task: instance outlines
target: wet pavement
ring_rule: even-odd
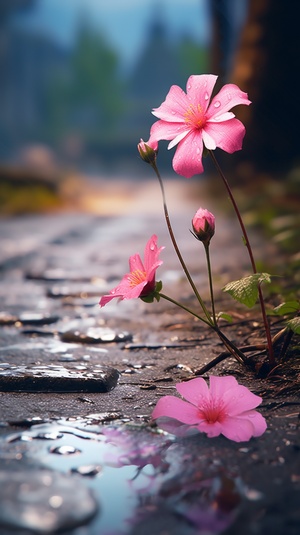
[[[188,535],[225,533],[296,535],[300,528],[299,503],[299,398],[274,397],[265,383],[246,377],[236,362],[229,359],[211,373],[232,373],[259,395],[267,394],[261,409],[268,422],[268,429],[263,437],[239,445],[223,438],[209,439],[203,435],[178,438],[158,430],[150,423],[153,407],[162,395],[174,393],[176,382],[193,377],[194,370],[208,362],[222,350],[218,341],[207,328],[167,302],[147,304],[139,300],[119,303],[113,301],[101,310],[98,305],[99,298],[113,287],[128,269],[128,256],[137,252],[142,254],[146,242],[154,232],[158,235],[158,246],[165,245],[157,277],[162,279],[165,293],[188,304],[194,303],[190,289],[183,276],[167,233],[157,183],[144,183],[98,188],[85,202],[94,212],[18,217],[0,222],[0,421],[0,533],[64,533],[72,535],[123,535],[152,534]],[[188,190],[186,181],[168,181],[166,187],[171,219],[182,252],[204,297],[208,295],[204,253],[189,231],[191,219],[199,206],[206,207],[217,216],[216,233],[210,248],[217,288],[249,272],[248,260],[237,225],[224,215],[218,216],[219,206],[193,183]],[[234,322],[227,332],[238,342],[249,343],[261,337],[260,323],[248,313],[246,332],[239,307],[231,303]],[[273,247],[255,234],[251,237],[255,249],[265,261],[274,255]],[[218,295],[219,307],[229,302]]]

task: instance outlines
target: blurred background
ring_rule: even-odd
[[[219,160],[231,174],[232,183],[245,185],[249,189],[258,209],[264,192],[274,197],[273,207],[279,203],[283,215],[299,210],[299,66],[299,37],[300,3],[272,0],[0,0],[0,212],[5,215],[56,209],[61,206],[76,207],[82,188],[89,181],[135,180],[151,172],[138,158],[136,146],[140,138],[148,139],[151,125],[155,119],[151,114],[151,109],[160,105],[172,84],[177,84],[184,88],[189,74],[213,73],[219,75],[218,86],[231,81],[247,92],[253,104],[235,111],[246,125],[247,131],[243,150],[230,157],[217,150]],[[159,165],[162,172],[176,179],[171,166],[173,151],[159,150]],[[261,209],[265,218],[271,221],[275,210],[268,201],[268,211]],[[205,174],[213,173],[207,161]]]

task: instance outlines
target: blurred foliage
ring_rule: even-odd
[[[48,119],[45,126],[51,134],[52,142],[69,132],[79,132],[85,139],[101,137],[105,131],[108,135],[113,131],[124,105],[123,100],[123,86],[120,79],[118,57],[108,46],[102,37],[85,26],[82,26],[68,68],[58,77],[54,79],[48,94]]]
[[[207,49],[198,45],[190,39],[184,39],[177,45],[177,53],[178,65],[182,75],[184,85],[188,77],[192,74],[200,74],[204,73],[209,72],[209,58]]]
[[[75,209],[80,203],[79,199],[84,189],[84,184],[78,176],[68,172],[63,172],[54,171],[42,172],[35,169],[25,169],[17,167],[10,167],[0,166],[0,212],[1,216],[23,215],[30,213],[37,213],[52,212],[58,210],[69,208]]]

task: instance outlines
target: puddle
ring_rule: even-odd
[[[162,533],[167,519],[169,528],[176,525],[168,533],[186,535],[210,535],[219,534],[231,524],[240,504],[242,493],[240,482],[221,473],[209,473],[207,459],[200,459],[196,471],[193,463],[186,463],[190,459],[188,448],[172,435],[143,427],[119,422],[113,425],[101,425],[101,414],[92,414],[84,418],[63,419],[48,423],[32,424],[23,431],[7,435],[0,443],[0,459],[5,467],[1,477],[11,483],[13,491],[9,495],[10,511],[23,511],[18,515],[0,509],[0,528],[7,527],[11,530],[28,528],[28,523],[33,517],[35,524],[30,527],[32,533],[50,533],[63,529],[65,533],[85,535],[125,535],[143,533]],[[22,498],[22,489],[26,484],[35,486],[30,499]],[[41,520],[45,510],[50,519],[49,526]],[[41,478],[45,476],[51,479],[46,490]],[[156,527],[149,531],[152,521]],[[36,490],[40,484],[41,494]],[[78,532],[75,527],[82,526]]]

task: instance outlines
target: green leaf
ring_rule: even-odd
[[[159,293],[162,289],[163,285],[161,281],[157,281],[155,287],[154,291],[145,296],[140,297],[140,299],[147,303],[153,303],[155,299],[158,301],[160,300],[160,293]]]
[[[273,309],[273,312],[277,315],[282,316],[287,314],[296,313],[298,312],[300,306],[299,302],[295,301],[291,301],[283,303],[282,303]]]
[[[233,322],[233,319],[231,315],[224,312],[219,312],[217,315],[217,320],[222,319],[223,319],[228,322],[231,323]]]
[[[300,334],[300,317],[295,317],[287,322],[288,327],[296,334]]]
[[[231,295],[234,299],[250,308],[254,306],[258,298],[258,285],[264,282],[271,283],[271,276],[267,273],[257,273],[246,277],[229,283],[222,289]]]

